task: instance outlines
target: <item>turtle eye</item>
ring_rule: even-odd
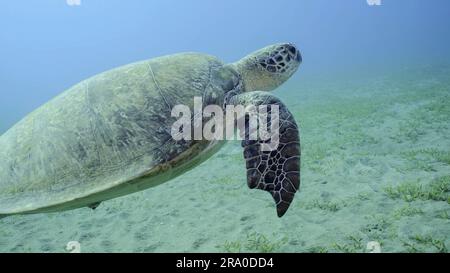
[[[295,46],[289,44],[289,45],[286,46],[288,50],[292,55],[296,55],[297,51],[297,48],[296,50]]]
[[[291,74],[287,76],[289,76],[293,73],[302,61],[300,53],[295,45],[286,43],[287,44],[282,44],[272,48],[265,52],[265,54],[261,54],[257,60],[256,64],[260,69],[272,74],[276,74],[279,76],[286,73]]]

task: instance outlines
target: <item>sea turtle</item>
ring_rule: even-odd
[[[174,140],[170,132],[175,119],[170,110],[176,105],[183,104],[193,108],[193,96],[202,97],[204,106],[212,104],[219,105],[230,104],[251,105],[274,104],[279,105],[280,117],[280,144],[276,151],[268,152],[258,148],[264,141],[241,140],[246,161],[248,187],[269,191],[276,202],[278,216],[283,217],[300,185],[300,147],[298,127],[291,114],[280,100],[268,92],[276,88],[294,74],[302,60],[299,50],[292,44],[282,43],[266,47],[249,55],[235,63],[225,64],[216,57],[197,53],[181,53],[138,62],[116,68],[94,76],[75,85],[28,115],[0,136],[0,216],[59,211],[84,207],[96,208],[100,202],[158,185],[184,173],[201,163],[221,148],[226,141],[188,140]]]

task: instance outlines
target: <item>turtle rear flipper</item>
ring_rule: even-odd
[[[279,132],[278,145],[270,150],[263,149],[263,146],[268,142],[260,139],[256,140],[250,140],[250,130],[249,119],[245,119],[245,128],[240,128],[240,132],[244,137],[242,143],[247,170],[247,182],[250,189],[256,188],[267,191],[271,194],[275,201],[277,209],[277,214],[280,218],[285,214],[293,200],[294,196],[300,185],[300,148],[299,129],[292,115],[281,101],[274,96],[268,93],[259,91],[246,93],[235,96],[233,103],[246,106],[251,105],[257,106],[264,105],[272,106],[277,104],[279,108],[279,123],[278,134]]]
[[[94,202],[96,203],[89,204],[88,207],[92,209],[93,210],[94,210],[102,203],[100,202]]]

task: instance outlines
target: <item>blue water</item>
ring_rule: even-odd
[[[413,65],[449,59],[450,37],[450,2],[445,0],[382,0],[382,6],[369,6],[365,0],[340,1],[336,0],[278,1],[258,0],[242,1],[238,0],[152,1],[103,1],[81,0],[80,6],[69,6],[65,0],[18,1],[2,1],[0,12],[0,132],[4,132],[26,114],[77,82],[102,71],[138,60],[185,51],[198,51],[215,55],[226,61],[234,61],[257,49],[272,43],[288,41],[297,44],[303,55],[303,65],[296,77],[304,79],[312,75],[323,75],[329,77],[342,70],[353,70],[374,73],[393,65]]]
[[[137,61],[179,52],[194,51],[215,55],[226,62],[233,62],[262,47],[279,42],[295,43],[302,54],[303,62],[296,74],[275,92],[289,108],[300,126],[302,151],[301,189],[284,218],[276,217],[273,201],[266,192],[247,189],[245,164],[239,142],[229,143],[217,154],[193,170],[160,186],[102,203],[95,211],[87,208],[55,213],[11,216],[0,220],[0,252],[65,252],[71,241],[80,242],[82,252],[212,252],[368,252],[367,244],[380,243],[383,252],[448,252],[450,245],[450,96],[450,0],[381,0],[381,6],[369,6],[366,0],[163,0],[157,1],[81,0],[80,5],[70,5],[64,0],[4,0],[0,5],[0,135],[33,110],[78,82],[103,71]]]

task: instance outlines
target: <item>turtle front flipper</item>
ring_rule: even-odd
[[[233,97],[232,104],[247,107],[252,105],[258,107],[262,105],[266,105],[272,109],[272,105],[278,105],[279,112],[278,143],[270,150],[262,149],[262,146],[268,143],[258,136],[256,141],[250,138],[252,130],[250,124],[249,113],[246,113],[245,122],[241,123],[246,128],[239,128],[241,136],[243,137],[242,145],[244,149],[244,156],[246,161],[247,173],[247,180],[249,188],[255,188],[267,191],[271,194],[276,203],[278,217],[282,217],[285,214],[293,200],[294,196],[300,185],[300,146],[299,129],[292,115],[284,104],[276,97],[266,92],[256,91],[241,94]]]

